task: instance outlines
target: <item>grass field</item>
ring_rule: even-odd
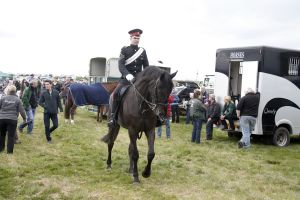
[[[192,125],[181,124],[171,124],[171,140],[166,140],[165,136],[161,139],[157,139],[155,143],[156,156],[153,162],[151,178],[145,179],[140,175],[146,163],[147,145],[144,135],[138,143],[138,148],[140,152],[139,167],[141,184],[132,184],[132,178],[127,174],[128,166],[128,148],[129,140],[126,130],[122,129],[115,143],[112,157],[113,161],[112,170],[106,170],[107,146],[99,140],[107,131],[106,121],[100,123],[96,122],[94,113],[88,112],[78,108],[75,125],[65,124],[61,113],[59,117],[59,127],[53,134],[53,144],[47,144],[44,133],[41,110],[38,111],[33,135],[20,134],[21,144],[15,145],[14,154],[9,156],[5,153],[0,153],[0,199],[239,199],[280,199],[300,199],[300,139],[295,137],[287,148],[280,148],[270,145],[265,145],[260,142],[254,142],[250,150],[242,150],[237,148],[237,138],[229,139],[225,133],[215,129],[213,141],[202,140],[200,145],[190,143]],[[202,138],[206,138],[202,129]]]

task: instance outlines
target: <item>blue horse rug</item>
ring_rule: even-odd
[[[109,97],[110,95],[107,90],[103,87],[101,83],[96,83],[91,85],[87,85],[76,83],[70,85],[69,89],[73,99],[73,101],[76,106],[91,105],[96,105],[96,106],[109,104]]]

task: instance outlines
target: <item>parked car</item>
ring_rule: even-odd
[[[199,86],[195,83],[193,84],[191,84],[188,86],[181,85],[181,86],[174,87],[173,90],[175,93],[179,98],[179,103],[180,113],[181,115],[185,115],[186,107],[187,102],[190,100],[190,93],[194,93],[195,88],[196,89],[199,89]]]
[[[198,87],[198,89],[200,88],[198,84],[192,81],[174,81],[174,86],[176,87],[185,86],[185,87],[197,89]]]

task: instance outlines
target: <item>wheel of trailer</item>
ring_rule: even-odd
[[[273,138],[273,144],[277,146],[282,147],[288,146],[290,142],[290,138],[289,131],[287,128],[283,127],[279,127],[279,129],[278,127],[274,133]]]

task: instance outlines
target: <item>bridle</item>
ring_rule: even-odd
[[[160,78],[158,78],[155,83],[155,85],[154,90],[155,90],[154,94],[151,95],[151,102],[146,99],[138,90],[135,85],[131,82],[130,83],[132,86],[137,97],[137,94],[142,100],[140,105],[140,109],[141,107],[143,102],[145,102],[152,111],[157,115],[159,115],[154,112],[157,109],[158,105],[164,106],[168,106],[168,103],[165,103],[157,102],[157,86]]]

